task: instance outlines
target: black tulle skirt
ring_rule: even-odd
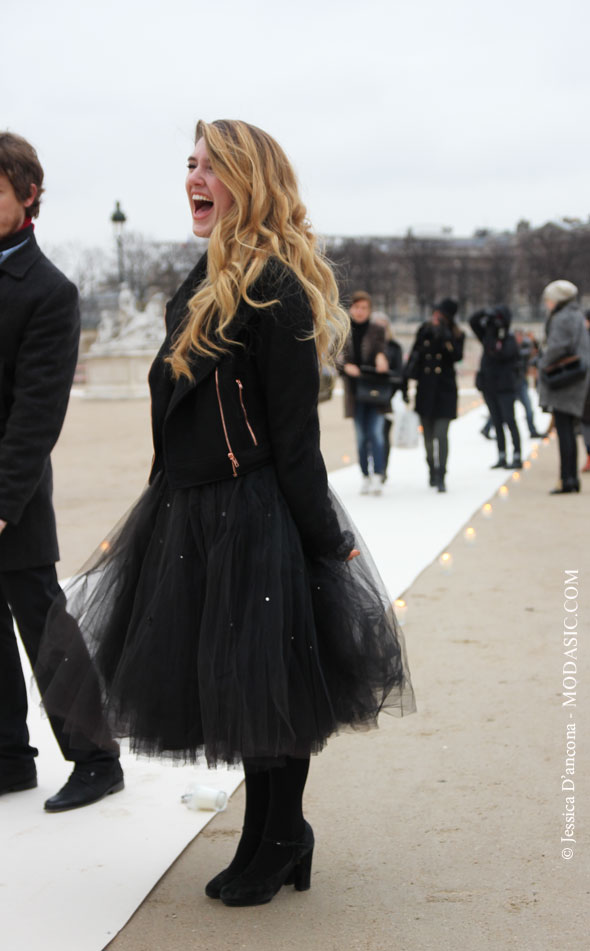
[[[305,756],[322,749],[328,737],[341,729],[373,726],[381,709],[405,715],[415,709],[402,635],[396,624],[388,595],[370,556],[336,497],[331,498],[343,530],[352,530],[361,555],[352,561],[307,557],[271,465],[239,478],[172,492],[161,473],[80,574],[72,578],[51,611],[37,669],[38,678],[46,685],[44,700],[47,711],[62,718],[74,744],[97,743],[108,747],[110,735],[130,737],[133,750],[191,760],[204,757],[209,765]]]

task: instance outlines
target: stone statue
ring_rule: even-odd
[[[163,293],[157,292],[152,295],[143,311],[138,310],[135,296],[127,285],[123,285],[119,294],[117,314],[107,310],[102,311],[96,339],[89,351],[94,355],[109,355],[128,354],[132,352],[153,352],[157,350],[163,339],[165,332],[164,323],[165,297]]]

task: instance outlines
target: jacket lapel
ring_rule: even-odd
[[[227,354],[221,354],[217,356],[204,356],[200,355],[192,361],[191,369],[193,373],[193,379],[189,380],[183,376],[176,383],[166,413],[166,419],[181,401],[210,375],[225,357],[229,356],[232,352],[231,347]],[[249,308],[242,301],[230,326],[229,331],[232,338],[237,340],[250,319],[251,315]],[[183,311],[190,296],[185,294],[180,296],[180,305]]]
[[[31,233],[25,245],[0,262],[0,273],[4,272],[17,279],[22,279],[41,253],[33,234]]]
[[[192,368],[193,372],[193,379],[191,380],[184,376],[180,377],[176,382],[174,388],[166,413],[166,419],[179,403],[201,383],[215,368],[219,362],[217,358],[201,356]]]

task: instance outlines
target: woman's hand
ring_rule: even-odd
[[[7,524],[5,520],[0,519],[0,535],[6,527]]]
[[[359,366],[355,364],[349,363],[345,363],[343,369],[346,374],[351,377],[359,377],[361,372]]]
[[[380,373],[385,373],[389,372],[390,367],[388,361],[384,353],[379,353],[376,355],[375,362],[376,370]]]
[[[360,555],[360,551],[357,549],[353,549],[348,556],[346,560],[348,562],[352,560],[356,557]]]

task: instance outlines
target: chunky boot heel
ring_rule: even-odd
[[[270,902],[284,884],[294,884],[296,891],[304,891],[310,889],[311,864],[314,845],[314,836],[310,825],[306,822],[302,841],[288,841],[264,838],[262,844],[275,846],[285,851],[285,862],[272,871],[266,871],[260,864],[259,855],[241,875],[221,888],[220,899],[226,905],[236,907],[260,905]]]
[[[311,883],[311,869],[313,853],[313,846],[308,853],[302,857],[298,865],[293,868],[293,883],[296,891],[304,891],[310,889]]]

